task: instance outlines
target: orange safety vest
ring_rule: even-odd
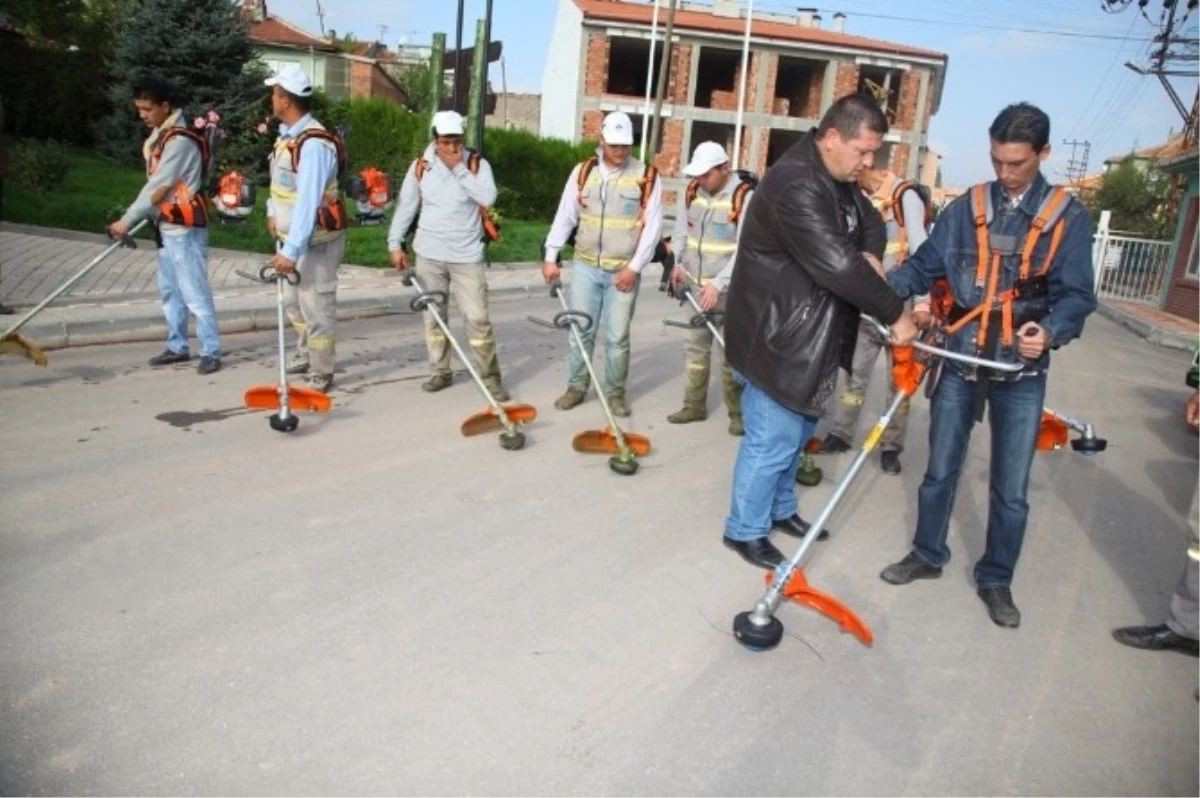
[[[999,311],[1002,343],[1009,348],[1013,343],[1013,308],[1015,300],[1044,293],[1046,276],[1052,265],[1063,236],[1064,228],[1060,221],[1069,204],[1070,196],[1062,186],[1053,187],[1041,204],[1021,247],[1021,261],[1018,279],[1010,289],[998,290],[1003,253],[992,251],[989,231],[994,214],[989,183],[974,186],[969,197],[976,231],[978,254],[975,285],[986,288],[983,302],[974,308],[964,309],[956,305],[950,306],[949,285],[939,280],[931,289],[932,306],[948,323],[945,329],[946,335],[952,335],[977,318],[980,324],[976,340],[977,352],[984,350],[993,314]],[[1040,270],[1031,275],[1033,253],[1042,236],[1051,232],[1050,244]]]
[[[501,241],[499,226],[489,210],[485,205],[479,203],[479,210],[483,231],[483,241],[487,244]],[[481,157],[478,152],[466,147],[466,164],[469,171],[474,175],[478,173]],[[422,156],[416,160],[413,166],[416,179],[419,183],[430,167],[429,162]]]
[[[162,222],[189,227],[206,227],[208,223],[208,213],[207,202],[201,192],[193,193],[183,180],[178,180],[169,199],[165,199],[156,206],[161,215]],[[184,127],[172,127],[161,136],[151,152],[147,165],[147,174],[152,175],[158,170],[166,145],[171,139],[180,136],[192,140],[201,149],[202,172],[207,170],[210,153],[207,139],[202,135]]]

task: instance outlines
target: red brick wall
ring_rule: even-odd
[[[350,61],[350,88],[352,97],[365,97],[385,99],[397,104],[404,104],[406,100],[404,93],[386,77],[381,68],[374,64],[364,62]]]
[[[907,131],[912,130],[915,125],[920,82],[918,74],[911,70],[904,73],[901,80],[896,119],[894,123],[894,128]]]
[[[928,132],[933,110],[934,90],[933,79],[934,75],[930,72],[930,80],[926,95],[926,99],[922,127],[920,132],[924,133]]]
[[[824,69],[828,67],[814,69],[812,80],[809,87],[809,91],[807,101],[802,115],[807,118],[819,118],[822,114],[821,102],[822,98],[824,81]]]
[[[692,52],[692,47],[689,43],[675,46],[672,50],[668,89],[666,96],[669,102],[678,105],[688,105],[689,82]]]
[[[586,110],[583,115],[583,121],[581,133],[581,139],[595,141],[599,140],[604,116],[604,112],[597,110]]]
[[[762,128],[758,134],[759,142],[758,158],[756,163],[752,164],[748,163],[748,159],[741,161],[748,168],[752,169],[757,175],[761,176],[765,173],[767,166],[767,156],[769,144],[770,132],[770,128]]]
[[[833,101],[857,91],[859,79],[859,66],[852,62],[843,61],[830,63],[837,63],[837,71],[835,81]]]
[[[607,81],[610,50],[609,41],[606,35],[599,33],[589,33],[585,70],[585,78],[584,93],[588,96],[598,96],[604,93]]]
[[[1179,249],[1173,270],[1171,283],[1164,308],[1166,312],[1194,321],[1200,316],[1200,284],[1195,280],[1185,276],[1193,242],[1197,233],[1198,200],[1193,196],[1187,205],[1184,234],[1180,241]]]
[[[685,122],[681,119],[666,119],[663,124],[662,145],[660,152],[654,156],[654,164],[665,176],[678,176],[682,167],[682,153]]]
[[[893,143],[891,147],[890,164],[889,168],[895,174],[901,177],[907,177],[907,173],[910,156],[910,145],[901,143]]]
[[[778,57],[777,53],[757,52],[752,55],[749,72],[749,80],[747,86],[747,111],[754,112],[758,110],[758,81],[761,70],[766,69],[766,81],[764,92],[768,102],[764,104],[763,109],[766,113],[771,113],[771,106],[769,102],[774,96],[778,73]]]

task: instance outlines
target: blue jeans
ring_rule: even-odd
[[[624,397],[630,357],[630,329],[640,285],[640,275],[629,292],[618,291],[612,281],[616,273],[574,261],[572,265],[569,286],[569,303],[572,310],[586,312],[594,320],[590,330],[580,333],[589,359],[593,356],[597,325],[603,325],[605,350],[605,395],[612,397]],[[586,366],[576,346],[571,346],[568,358],[569,386],[586,392],[590,381]]]
[[[188,333],[188,311],[196,316],[196,329],[201,348],[201,357],[220,357],[220,348],[216,312],[207,273],[208,230],[204,228],[189,228],[181,233],[165,233],[161,236],[163,245],[157,252],[158,286],[168,331],[166,349],[180,354],[189,352]]]
[[[1047,378],[1044,374],[1011,382],[992,381],[989,386],[987,400],[992,439],[986,551],[975,567],[974,578],[978,587],[1009,587],[1020,552],[1028,519],[1027,487],[1041,419]],[[912,549],[920,561],[940,567],[950,560],[947,536],[957,485],[974,424],[974,381],[967,381],[947,366],[937,389],[930,408],[929,461],[918,497],[918,521]]]
[[[798,414],[780,405],[735,370],[734,379],[744,387],[741,402],[745,434],[741,441],[734,469],[731,508],[725,524],[725,537],[734,540],[743,541],[767,537],[773,520],[790,518],[798,509],[795,478],[805,444],[814,432],[818,419],[812,416]]]

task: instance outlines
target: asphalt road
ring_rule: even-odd
[[[632,479],[610,473],[603,458],[572,452],[572,435],[604,424],[594,399],[567,414],[551,406],[564,384],[565,335],[535,327],[524,316],[556,310],[548,298],[493,303],[502,366],[516,399],[539,407],[524,452],[502,452],[494,436],[462,438],[457,424],[484,405],[461,371],[453,389],[432,396],[418,389],[427,372],[417,319],[406,315],[343,324],[335,409],[282,436],[240,404],[244,388],[273,379],[273,333],[225,336],[226,368],[207,378],[184,366],[155,372],[144,364],[157,345],[119,345],[54,351],[45,369],[9,357],[0,367],[0,792],[8,794],[998,794],[1197,795],[1197,660],[1124,648],[1109,637],[1112,626],[1160,620],[1184,561],[1185,514],[1197,481],[1197,443],[1182,424],[1186,354],[1155,348],[1100,318],[1056,362],[1049,392],[1054,405],[1095,423],[1111,448],[1092,461],[1067,451],[1037,456],[1030,527],[1013,591],[1025,618],[1016,632],[992,626],[969,581],[986,517],[988,441],[979,429],[961,484],[950,537],[954,557],[941,580],[897,588],[879,581],[878,571],[907,550],[925,452],[926,404],[916,403],[901,478],[866,469],[807,568],[811,581],[855,609],[875,631],[874,646],[864,646],[809,609],[787,604],[779,611],[789,635],[772,653],[750,653],[729,635],[731,618],[761,595],[763,577],[719,544],[737,441],[726,434],[715,374],[709,422],[679,428],[664,422],[681,400],[683,332],[660,326],[663,315],[683,313],[647,289],[635,322],[629,429],[651,436],[655,449]],[[802,495],[802,513],[812,518],[832,487],[830,481]],[[850,462],[846,455],[822,462],[831,477]],[[882,370],[869,406],[882,406]]]

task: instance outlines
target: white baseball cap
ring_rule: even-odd
[[[697,146],[690,161],[683,170],[683,174],[688,177],[699,177],[713,168],[729,162],[729,158],[724,148],[718,143],[711,141],[705,141]]]
[[[464,121],[462,116],[453,110],[435,112],[431,122],[431,126],[436,135],[447,136],[460,136],[464,134]]]
[[[297,64],[285,64],[275,74],[264,81],[265,85],[270,86],[278,85],[290,94],[303,97],[311,96],[314,88],[308,76]]]
[[[626,145],[631,146],[633,142],[633,127],[631,119],[627,114],[618,111],[609,113],[604,119],[601,130],[603,142],[610,145]]]

